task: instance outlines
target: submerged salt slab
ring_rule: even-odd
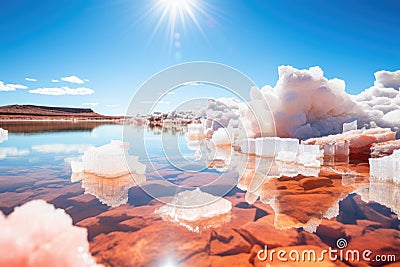
[[[116,140],[112,140],[111,143],[95,148],[90,149],[83,154],[82,158],[82,162],[77,162],[75,161],[71,162],[71,167],[73,172],[81,172],[83,171],[106,177],[116,177],[128,174],[132,171],[139,174],[144,174],[147,166],[139,162],[137,156],[125,155],[124,150],[128,148],[128,144]],[[127,166],[128,161],[131,169]]]
[[[0,266],[30,266],[34,267],[47,266],[62,266],[71,267],[102,266],[96,264],[89,251],[89,244],[87,240],[87,230],[73,225],[71,217],[61,209],[55,209],[53,205],[47,203],[43,200],[34,200],[15,208],[14,212],[5,217],[0,210]]]
[[[184,191],[176,194],[172,202],[167,204],[160,208],[155,211],[155,213],[160,215],[165,218],[176,222],[185,221],[194,221],[209,218],[220,215],[225,214],[231,211],[232,207],[232,203],[224,198],[219,197],[203,192],[198,188],[197,189]]]
[[[370,176],[377,179],[382,180],[389,181],[393,181],[400,184],[400,150],[395,150],[392,155],[379,158],[369,158],[370,172]]]
[[[378,157],[379,157],[392,154],[394,150],[396,150],[400,149],[400,140],[395,140],[391,141],[378,143],[373,144],[371,147],[371,156]]]
[[[384,142],[388,141],[395,140],[397,133],[388,128],[380,128],[378,127],[376,128],[355,130],[335,135],[331,135],[324,137],[308,139],[308,140],[301,142],[304,144],[314,144],[323,145],[333,143],[335,144],[335,149],[344,154],[347,150],[347,146],[346,141],[350,142],[349,143],[349,149],[350,153],[360,153],[365,151],[369,151],[371,145],[375,143]]]

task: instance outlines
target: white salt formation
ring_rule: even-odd
[[[397,134],[388,128],[380,128],[378,127],[376,128],[355,130],[347,132],[341,134],[331,135],[323,137],[310,139],[301,142],[304,144],[315,144],[319,145],[324,146],[324,150],[326,155],[332,155],[333,152],[336,155],[345,155],[351,153],[355,153],[368,152],[373,143],[377,143],[395,140]]]
[[[349,123],[344,123],[343,126],[343,133],[346,132],[350,131],[357,130],[357,120],[354,121]]]
[[[89,251],[89,244],[87,240],[87,230],[73,225],[71,217],[61,209],[55,209],[53,205],[47,203],[43,200],[34,200],[15,208],[14,212],[5,217],[0,210],[0,246],[1,250],[0,257],[0,266],[26,267],[25,266],[35,267],[50,266],[81,267],[98,266]]]
[[[371,146],[371,156],[376,157],[381,157],[386,155],[390,155],[392,154],[394,150],[400,149],[400,140],[395,140],[391,141],[379,143],[376,143]]]
[[[206,136],[206,130],[203,124],[197,123],[191,123],[187,125],[189,126],[188,127],[187,131],[186,136],[188,140],[200,140],[205,138]]]
[[[232,210],[232,203],[224,198],[219,197],[203,192],[198,188],[197,189],[184,191],[176,194],[172,202],[167,204],[160,208],[155,211],[156,214],[160,214],[165,219],[177,222],[186,221],[195,221],[212,217],[228,213]]]
[[[129,174],[130,170],[127,163],[136,174],[145,174],[146,169],[146,165],[139,162],[137,156],[125,155],[124,151],[129,148],[127,144],[120,141],[112,140],[111,143],[95,148],[90,149],[83,154],[81,162],[72,161],[71,164],[72,172],[82,172],[82,171],[95,174],[99,176],[108,177],[116,177]]]
[[[347,94],[345,90],[345,81],[338,79],[326,79],[320,67],[314,67],[304,70],[299,70],[291,66],[280,66],[278,70],[279,78],[275,86],[266,85],[260,90],[252,88],[250,93],[251,103],[258,102],[253,106],[261,122],[264,117],[258,114],[272,110],[276,126],[276,135],[282,137],[295,137],[303,140],[308,138],[338,133],[342,131],[343,123],[356,119],[359,125],[369,124],[372,120],[376,122],[378,126],[393,128],[400,125],[400,95],[399,91],[400,83],[400,71],[393,72],[379,71],[375,73],[375,85],[356,96]],[[345,130],[355,130],[354,121],[352,125],[345,124]],[[259,101],[265,98],[267,102]]]
[[[0,143],[2,143],[4,141],[8,140],[8,131],[4,129],[0,128]]]
[[[295,162],[301,165],[308,167],[320,167],[321,163],[320,157],[321,159],[325,153],[320,149],[320,145],[299,144],[299,140],[294,138],[265,137],[253,139],[241,140],[240,144],[241,152],[251,154],[255,151],[255,155],[263,157],[274,158],[278,161],[287,162]]]
[[[370,176],[377,179],[387,181],[393,181],[396,183],[400,183],[400,150],[394,150],[392,155],[379,158],[369,158],[370,172]]]
[[[256,140],[258,140],[253,138],[249,138],[247,139],[242,139],[239,143],[240,148],[242,153],[251,154],[255,154],[256,152]]]

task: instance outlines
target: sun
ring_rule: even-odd
[[[151,39],[155,36],[154,35],[162,29],[165,29],[167,37],[171,43],[174,39],[177,33],[176,31],[178,26],[185,32],[187,32],[187,28],[193,25],[204,35],[203,29],[199,20],[199,15],[207,15],[205,0],[156,0],[152,2],[152,5],[148,13],[152,13],[152,17],[156,17],[156,23],[152,32]]]

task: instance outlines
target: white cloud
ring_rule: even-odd
[[[86,82],[89,82],[91,80],[87,79],[82,79]]]
[[[66,86],[61,87],[45,88],[40,88],[32,90],[29,90],[30,93],[46,95],[52,95],[56,96],[63,95],[89,95],[94,93],[94,90],[85,87],[81,87],[73,89]]]
[[[28,87],[24,85],[16,84],[5,84],[4,82],[0,81],[0,91],[15,91],[17,89],[27,89]]]
[[[80,84],[84,84],[85,82],[85,81],[74,75],[75,76],[62,77],[61,80],[66,82]]]
[[[60,81],[56,79],[52,79],[51,82],[55,83],[59,83]]]
[[[99,103],[97,102],[85,102],[87,103],[82,103],[83,106],[90,106],[95,107],[99,105]]]
[[[26,81],[35,82],[38,80],[34,78],[32,78],[26,77],[25,79]]]

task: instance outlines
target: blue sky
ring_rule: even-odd
[[[308,68],[316,65],[321,66],[328,78],[338,77],[346,81],[348,93],[357,93],[372,85],[375,71],[383,69],[393,71],[400,68],[400,4],[396,1],[360,1],[352,0],[326,1],[310,0],[288,1],[250,0],[192,1],[202,9],[193,11],[202,31],[190,19],[186,19],[186,30],[177,22],[174,32],[180,35],[171,39],[168,33],[171,26],[166,19],[162,21],[158,30],[151,36],[161,14],[156,10],[150,11],[153,6],[169,0],[96,0],[78,1],[72,0],[48,1],[44,0],[32,1],[15,0],[0,2],[0,80],[4,84],[19,84],[29,88],[9,91],[0,91],[0,105],[17,104],[29,104],[82,107],[84,103],[98,103],[94,110],[104,114],[123,114],[135,91],[151,76],[165,68],[180,63],[191,61],[214,61],[232,66],[247,75],[259,86],[276,83],[278,65],[291,65],[297,68]],[[62,88],[57,90],[74,94],[53,95],[35,94],[28,92],[39,88]],[[76,75],[82,84],[69,82],[75,78],[60,79]],[[38,81],[28,81],[24,78],[33,78]]]

